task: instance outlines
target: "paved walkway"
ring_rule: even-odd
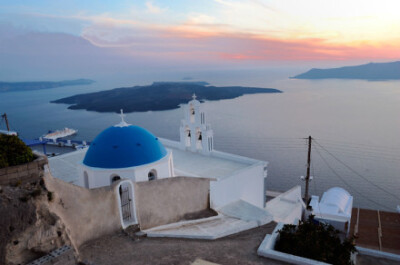
[[[269,264],[273,265],[286,264],[281,262],[272,260],[258,256],[256,252],[265,235],[272,232],[277,223],[269,223],[269,224],[242,232],[238,234],[210,241],[210,240],[183,239],[175,238],[161,238],[135,237],[133,238],[122,232],[116,235],[106,236],[90,242],[80,248],[79,252],[83,260],[90,264],[103,265],[114,265],[153,264],[151,265],[166,264],[187,265],[192,263],[197,259],[201,259],[218,264],[237,265],[250,265]]]

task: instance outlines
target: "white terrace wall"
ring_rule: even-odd
[[[237,200],[243,200],[256,206],[264,209],[265,192],[264,187],[265,176],[264,178],[264,163],[258,163],[235,173],[235,175],[219,179],[210,182],[210,188],[211,208],[217,209]]]
[[[112,233],[121,229],[121,225],[118,201],[117,196],[112,187],[101,188],[90,190],[71,184],[65,182],[59,179],[53,177],[47,173],[44,179],[48,190],[54,193],[53,201],[49,203],[50,210],[58,215],[66,225],[70,238],[76,250],[84,243],[100,236]]]
[[[175,222],[182,220],[186,214],[195,213],[209,208],[209,180],[201,178],[178,177],[169,178],[146,182],[141,182],[135,183],[135,201],[137,212],[138,220],[141,229],[146,229],[157,226]]]

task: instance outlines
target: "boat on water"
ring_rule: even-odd
[[[62,138],[73,135],[77,133],[77,130],[69,128],[65,127],[67,128],[65,128],[61,130],[57,130],[49,133],[43,136],[43,139],[52,140],[56,140],[60,138]]]

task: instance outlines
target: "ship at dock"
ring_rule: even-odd
[[[74,129],[65,127],[65,128],[61,130],[51,131],[42,137],[43,139],[50,140],[57,140],[57,139],[66,137],[77,134],[78,131]]]

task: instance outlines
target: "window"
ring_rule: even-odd
[[[121,177],[117,175],[113,175],[111,179],[111,184],[121,179]]]
[[[148,180],[151,181],[156,180],[157,178],[157,171],[154,169],[152,169],[148,174]]]

